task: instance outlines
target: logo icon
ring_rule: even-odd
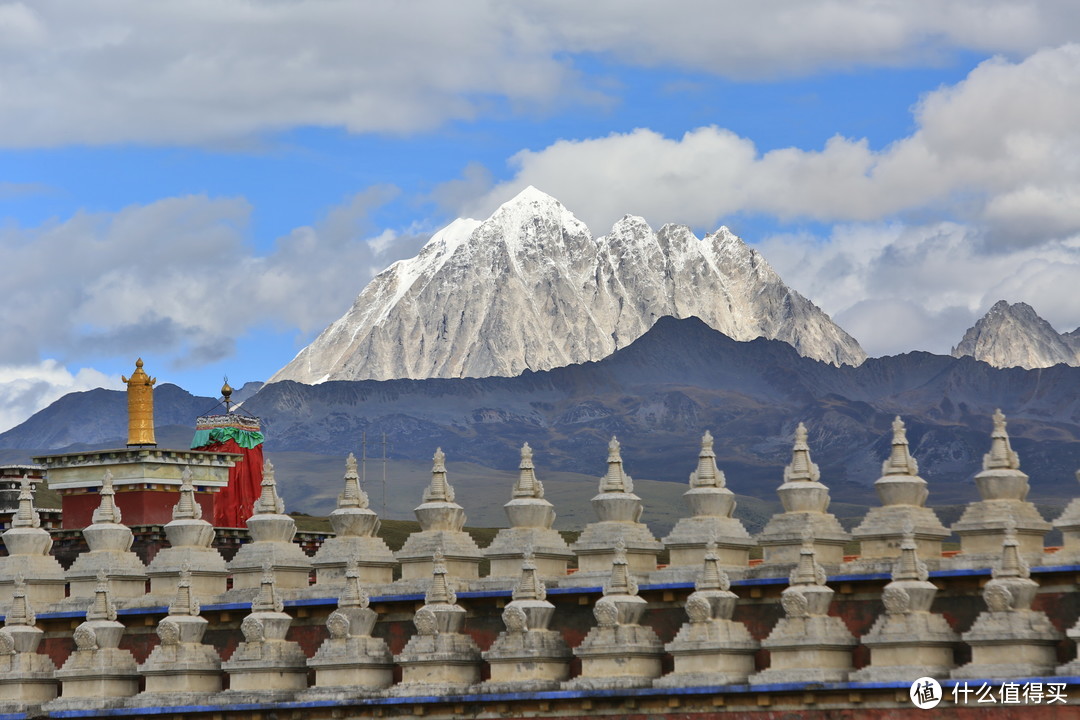
[[[942,699],[943,695],[941,686],[935,679],[928,677],[923,677],[914,681],[911,686],[909,692],[912,703],[920,709],[931,709],[937,706]]]

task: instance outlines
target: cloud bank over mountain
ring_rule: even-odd
[[[492,97],[524,112],[566,104],[586,106],[611,101],[610,93],[577,66],[576,57],[604,57],[638,68],[665,66],[743,80],[796,76],[863,66],[923,66],[939,63],[960,50],[1020,56],[1074,39],[1080,13],[1069,4],[1034,4],[1003,1],[899,2],[843,7],[832,2],[791,0],[763,5],[686,0],[657,6],[613,1],[508,6],[490,1],[393,3],[347,3],[325,0],[279,3],[220,3],[209,0],[153,2],[92,0],[74,5],[56,0],[5,4],[0,9],[0,143],[13,148],[70,144],[228,142],[295,126],[339,126],[351,132],[417,132],[488,113]]]
[[[848,3],[788,0],[762,5],[730,2],[497,4],[491,2],[347,3],[330,0],[254,3],[41,0],[0,4],[0,251],[12,270],[0,324],[17,341],[0,350],[0,394],[57,377],[57,388],[78,385],[42,369],[47,360],[75,379],[83,368],[115,378],[137,354],[149,354],[173,380],[208,392],[228,363],[264,378],[344,310],[369,280],[395,260],[411,257],[445,221],[458,216],[482,217],[529,184],[557,197],[592,227],[608,228],[624,213],[689,225],[700,234],[727,224],[766,258],[790,287],[818,305],[874,355],[920,349],[944,353],[998,299],[1031,304],[1060,332],[1080,323],[1080,169],[1080,9],[1073,4],[990,1]]]

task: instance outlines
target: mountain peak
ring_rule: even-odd
[[[562,205],[557,199],[532,185],[528,185],[504,205],[510,204],[533,203]]]
[[[414,259],[399,261],[371,281],[346,315],[336,321],[271,379],[316,383],[326,380],[506,376],[600,359],[636,340],[661,316],[696,317],[737,341],[764,337],[786,341],[804,355],[835,364],[858,364],[866,357],[859,345],[810,302],[786,286],[758,255],[724,227],[701,240],[686,226],[666,225],[656,233],[643,218],[628,215],[619,220],[608,235],[597,237],[556,199],[530,185],[484,220],[458,220],[435,235]]]
[[[955,357],[970,356],[996,367],[1022,367],[1027,369],[1049,367],[1057,364],[1080,365],[1080,337],[1060,334],[1027,303],[1019,302],[1011,304],[1005,300],[998,300],[974,326],[967,330],[960,342],[950,353]]]
[[[557,199],[533,186],[529,185],[509,200],[500,205],[491,216],[490,220],[508,217],[537,216],[545,216],[571,214]]]

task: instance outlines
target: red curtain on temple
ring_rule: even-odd
[[[246,521],[253,513],[253,506],[261,493],[262,470],[264,462],[262,444],[249,449],[243,448],[234,440],[230,439],[222,442],[199,448],[204,451],[235,453],[244,455],[243,461],[236,464],[230,471],[228,486],[217,493],[215,499],[213,525],[217,527],[246,527]]]
[[[191,446],[193,450],[242,454],[243,459],[230,469],[228,486],[217,493],[215,498],[213,523],[214,527],[246,527],[246,521],[253,513],[253,506],[260,495],[264,461],[262,444],[264,439],[258,418],[231,413],[227,415],[202,416],[198,420]]]

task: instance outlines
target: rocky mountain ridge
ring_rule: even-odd
[[[915,353],[869,360],[858,367],[839,367],[801,357],[788,344],[771,340],[734,341],[695,319],[664,318],[634,343],[602,360],[510,377],[373,381],[333,381],[315,385],[281,382],[268,385],[244,404],[245,410],[262,417],[270,459],[285,455],[297,458],[293,472],[279,475],[290,509],[325,514],[339,490],[343,456],[358,449],[365,432],[371,449],[386,433],[392,465],[408,462],[414,477],[395,479],[395,483],[414,482],[416,493],[402,486],[403,515],[416,504],[434,448],[443,447],[449,462],[515,473],[522,441],[531,443],[542,473],[568,473],[582,480],[577,498],[585,508],[605,464],[607,440],[618,434],[627,464],[635,479],[683,484],[696,460],[701,434],[708,428],[715,437],[718,462],[734,492],[772,503],[790,453],[792,432],[800,420],[809,426],[811,450],[841,516],[854,516],[877,500],[871,487],[888,452],[892,417],[901,414],[935,506],[966,502],[976,495],[972,480],[989,445],[990,416],[998,406],[1008,415],[1011,435],[1037,502],[1058,502],[1078,494],[1074,473],[1080,461],[1080,369],[1061,365],[1043,370],[997,369],[974,359]],[[32,423],[54,426],[56,443],[76,436],[91,422],[122,442],[125,425],[123,392],[101,391],[105,396],[69,396]],[[157,389],[159,420],[177,418],[187,406],[189,428],[211,399],[177,400],[167,386]],[[11,453],[30,435],[22,426],[0,435],[0,452],[6,462],[18,461]],[[507,497],[509,485],[487,491],[496,509]]]
[[[1080,328],[1068,333],[1059,333],[1028,304],[1021,302],[1013,304],[1001,299],[971,328],[967,330],[959,344],[950,351],[953,357],[970,356],[999,368],[1020,367],[1028,369],[1049,367],[1060,364],[1080,367]]]
[[[734,339],[773,338],[788,342],[803,355],[834,364],[859,364],[867,357],[857,343],[814,304],[786,286],[761,256],[724,227],[699,239],[685,226],[668,224],[655,232],[641,217],[625,216],[605,236],[594,237],[588,228],[555,199],[530,186],[483,222],[459,218],[434,236],[414,258],[395,263],[372,280],[348,311],[268,381],[292,380],[309,384],[335,380],[515,376],[526,370],[544,370],[603,358],[641,337],[660,316],[697,317]]]

